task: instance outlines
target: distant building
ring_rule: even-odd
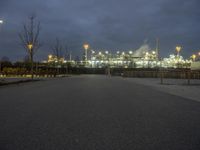
[[[54,55],[50,55],[52,54],[48,55],[48,59],[47,62],[50,63],[64,63],[65,61],[66,60],[62,57],[58,57]]]

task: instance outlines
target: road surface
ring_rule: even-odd
[[[4,87],[0,87],[0,150],[200,150],[200,103],[187,99],[161,92],[146,86],[133,83],[119,77],[111,77],[90,75],[92,76],[81,76],[29,83]]]

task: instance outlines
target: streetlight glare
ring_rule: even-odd
[[[195,62],[196,56],[194,53],[192,56],[193,62],[194,60]]]
[[[33,46],[33,44],[28,44],[27,46],[29,50],[32,50]]]
[[[181,46],[176,46],[177,53],[178,52],[180,52],[181,48]]]
[[[89,47],[89,44],[84,44],[83,46],[86,51]]]
[[[49,59],[51,59],[53,57],[50,53],[50,55],[48,55]]]
[[[4,21],[2,20],[0,20],[0,24],[3,24]]]
[[[179,56],[179,54],[182,48],[181,46],[176,46],[177,56]]]

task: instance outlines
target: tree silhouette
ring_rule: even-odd
[[[36,52],[41,46],[41,44],[39,38],[41,28],[40,27],[40,22],[36,22],[36,16],[32,15],[28,18],[29,20],[28,22],[23,24],[23,29],[20,34],[19,32],[19,37],[21,41],[21,45],[25,48],[30,58],[29,58],[31,65],[31,77],[33,80],[34,74],[33,68],[34,62],[34,58],[33,58]]]

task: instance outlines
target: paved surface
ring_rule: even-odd
[[[111,78],[103,76],[79,76],[77,77],[65,78],[47,81],[44,81],[0,88],[0,150],[94,150],[200,150],[200,103],[158,91],[150,87],[133,83],[118,77]]]
[[[200,102],[200,80],[198,79],[194,79],[189,82],[192,84],[188,85],[187,82],[187,80],[183,79],[163,79],[164,83],[162,84],[160,83],[160,79],[158,78],[123,78],[130,82],[134,82],[134,83],[143,85],[148,86],[155,89],[159,91],[166,92],[166,93],[178,96],[189,99],[194,100]]]

